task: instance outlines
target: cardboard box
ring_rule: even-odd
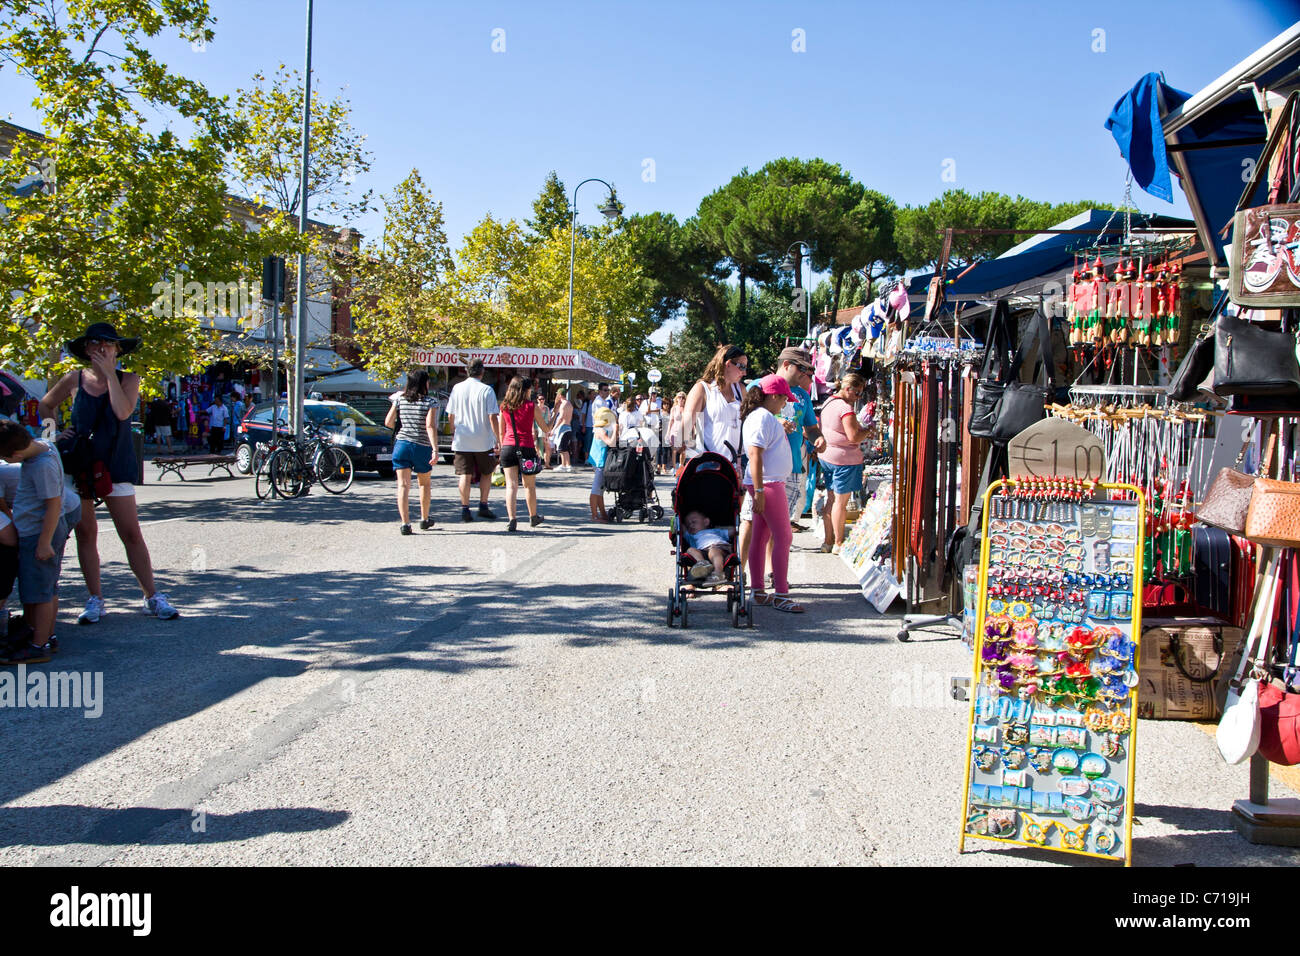
[[[1154,619],[1145,622],[1141,638],[1138,698],[1138,716],[1142,718],[1190,720],[1216,720],[1220,716],[1214,693],[1218,679],[1232,664],[1235,653],[1245,640],[1242,629],[1203,619]]]

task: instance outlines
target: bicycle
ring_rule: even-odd
[[[261,447],[254,455],[255,492],[262,500],[273,491],[282,497],[293,498],[306,495],[313,483],[317,483],[329,493],[340,494],[350,488],[354,479],[354,469],[350,456],[333,444],[328,433],[308,421],[304,425],[305,441],[287,435],[264,451]]]

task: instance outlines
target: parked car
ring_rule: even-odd
[[[349,404],[331,401],[305,400],[304,411],[312,422],[333,436],[333,441],[350,456],[355,471],[376,471],[382,479],[391,479],[394,475],[392,464],[393,432]],[[250,473],[254,445],[270,443],[272,404],[264,403],[250,408],[236,430],[236,468],[243,474]],[[288,435],[287,407],[280,403],[279,434]]]
[[[443,461],[448,464],[453,462],[452,441],[452,432],[445,412],[448,396],[446,391],[437,391],[430,394],[437,401],[440,409],[439,418],[438,451]],[[392,403],[389,395],[373,395],[347,397],[347,403],[381,424],[385,419]]]

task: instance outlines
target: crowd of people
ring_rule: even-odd
[[[539,507],[538,476],[557,458],[556,472],[571,473],[577,461],[593,468],[589,511],[593,523],[606,523],[605,470],[612,450],[632,443],[650,450],[657,475],[674,475],[689,457],[714,451],[734,464],[744,489],[736,530],[707,527],[700,514],[682,516],[693,580],[705,588],[726,582],[727,557],[733,550],[748,569],[755,604],[794,614],[806,609],[790,595],[788,573],[793,535],[811,508],[813,482],[826,490],[821,551],[837,552],[844,543],[849,497],[862,488],[864,430],[855,410],[866,385],[858,375],[846,374],[816,412],[813,362],[807,350],[786,347],[769,374],[753,374],[744,348],[721,345],[691,389],[666,400],[656,387],[624,397],[619,386],[602,382],[593,390],[557,388],[549,403],[536,382],[522,375],[511,378],[501,398],[483,379],[483,363],[475,360],[440,409],[425,369],[413,370],[392,403],[384,423],[395,432],[393,454],[401,535],[413,535],[410,502],[413,473],[419,489],[420,530],[433,529],[432,477],[441,415],[447,415],[462,522],[498,519],[490,504],[495,471],[504,479],[507,533],[518,531],[520,487],[532,529],[546,522]],[[57,418],[59,406],[71,398],[70,421],[54,441],[37,439],[19,423],[0,421],[0,613],[0,638],[9,635],[0,655],[5,662],[43,662],[59,649],[54,631],[63,551],[68,538],[75,536],[79,567],[88,593],[78,624],[95,624],[107,613],[99,568],[97,505],[104,504],[142,591],[144,612],[166,620],[180,615],[154,583],[151,559],[140,526],[133,483],[138,469],[129,425],[139,399],[139,376],[118,369],[118,359],[139,347],[141,340],[120,337],[108,323],[96,323],[64,347],[84,365],[61,378],[39,403],[40,419]],[[226,433],[241,416],[242,395],[214,396],[205,416],[210,448],[219,451]],[[170,406],[165,399],[150,405],[154,434],[164,444],[170,437]],[[23,610],[20,620],[7,609],[16,584]],[[471,500],[478,485],[477,510]]]
[[[538,476],[558,457],[557,473],[572,473],[575,460],[593,467],[589,519],[598,524],[612,520],[605,507],[605,469],[611,450],[627,444],[643,445],[651,453],[656,475],[674,475],[686,460],[708,450],[724,456],[743,477],[744,492],[733,549],[748,568],[755,604],[794,614],[806,610],[789,592],[788,567],[794,532],[809,530],[799,522],[812,514],[814,488],[825,488],[820,551],[837,554],[844,542],[850,497],[864,487],[861,442],[868,438],[855,410],[866,384],[857,374],[845,374],[818,410],[814,403],[814,365],[807,350],[791,347],[781,352],[771,373],[753,376],[743,347],[721,345],[693,387],[666,401],[657,388],[623,397],[619,386],[601,382],[594,390],[557,388],[549,405],[534,380],[521,375],[511,378],[501,399],[483,380],[482,362],[472,363],[464,380],[452,388],[445,411],[429,396],[427,372],[411,371],[404,391],[395,398],[385,424],[398,430],[394,452],[401,534],[412,534],[408,502],[413,470],[420,483],[421,530],[430,529],[429,480],[441,412],[448,415],[463,522],[497,519],[489,504],[494,470],[503,472],[508,533],[519,529],[518,500],[521,485],[532,529],[546,521],[539,509]],[[725,580],[717,551],[720,529],[710,529],[692,549],[692,576],[705,588]],[[480,486],[477,513],[470,508],[473,485]],[[684,524],[690,536],[703,533]]]

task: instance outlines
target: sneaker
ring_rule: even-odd
[[[713,572],[713,567],[711,563],[706,561],[700,561],[693,565],[689,571],[690,577],[696,580],[702,580]]]
[[[79,625],[86,625],[98,623],[106,612],[106,607],[102,598],[93,595],[88,598],[85,608],[76,620]]]
[[[155,616],[163,620],[169,620],[179,617],[179,613],[169,602],[165,595],[160,592],[145,600],[144,605],[145,613]]]
[[[727,583],[725,576],[717,573],[715,569],[702,581],[702,586],[707,587],[716,588]]]
[[[507,532],[517,532],[517,519],[511,518],[507,526]]]
[[[400,535],[410,535],[413,533],[410,524],[404,524],[400,526]]]
[[[478,509],[478,516],[486,520],[496,520],[496,516],[486,504],[481,504]]]
[[[435,523],[434,519],[429,518],[420,520],[420,527],[422,531],[426,531],[433,527]]]
[[[52,635],[46,645],[51,654],[57,654],[59,650],[59,642],[57,637]]]
[[[536,515],[530,516],[530,526],[535,527],[543,523],[545,519],[542,515],[538,514]]]
[[[464,523],[468,523],[473,521],[472,515],[469,507],[462,507],[461,521]]]
[[[20,648],[12,651],[7,655],[4,663],[11,664],[31,664],[47,662],[52,658],[47,645],[41,646],[28,643]]]

